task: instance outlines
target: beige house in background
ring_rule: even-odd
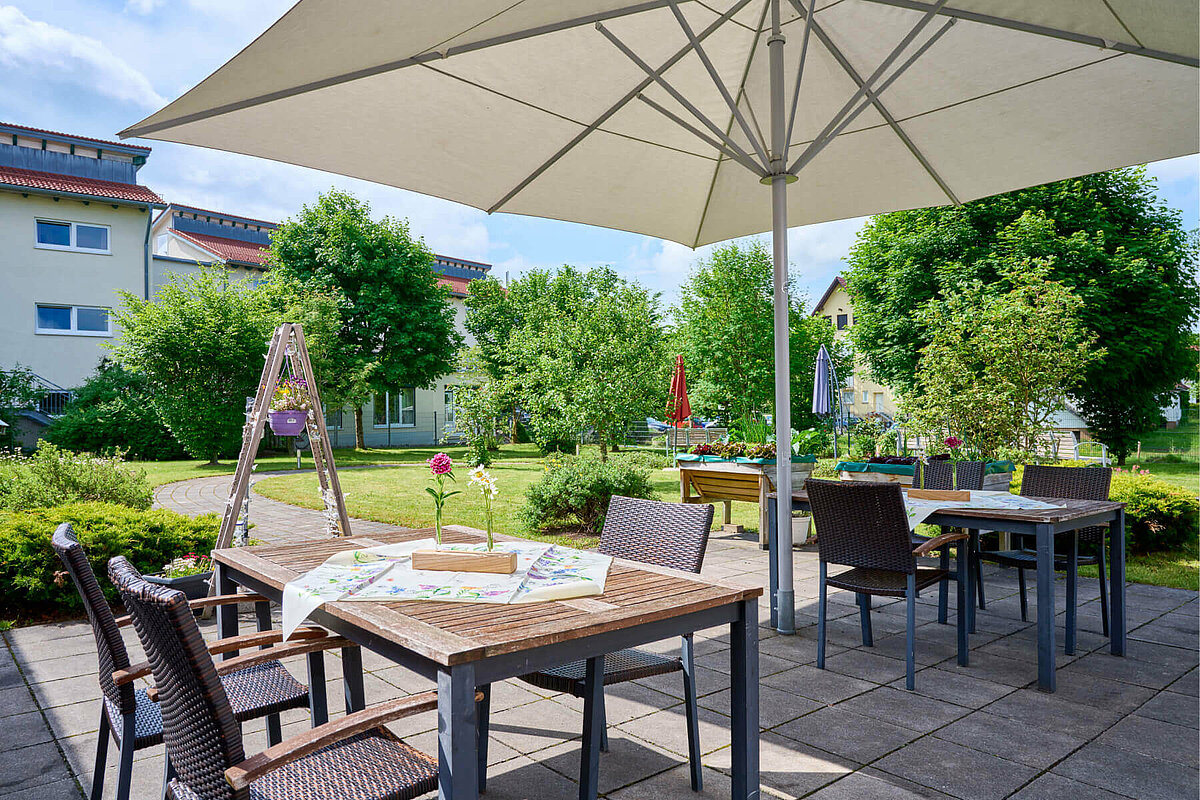
[[[864,365],[857,360],[851,375],[842,376],[841,402],[848,415],[865,419],[870,413],[882,413],[890,419],[895,419],[897,409],[895,397],[891,389],[874,381]],[[837,338],[847,337],[854,323],[852,303],[843,277],[837,275],[814,308],[812,316],[823,317],[834,326]]]

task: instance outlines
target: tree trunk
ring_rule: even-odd
[[[214,466],[218,465],[218,454],[214,454],[207,463],[206,465],[210,466]]]
[[[604,463],[607,461],[608,453],[608,439],[607,432],[598,431],[599,436],[598,437],[600,450],[601,462]]]
[[[1117,465],[1122,467],[1126,465],[1127,453],[1122,452],[1117,455]]]
[[[355,439],[355,447],[360,450],[366,448],[365,441],[362,405],[356,405],[354,411]]]

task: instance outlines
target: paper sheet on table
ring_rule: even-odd
[[[417,541],[340,552],[320,566],[287,584],[283,595],[283,627],[285,639],[315,610],[325,603],[333,601],[378,601],[427,600],[451,602],[477,602],[503,604],[540,602],[602,594],[611,560],[608,556],[545,544],[507,542],[496,545],[496,551],[518,553],[517,570],[511,574],[501,574],[416,570],[411,567],[411,553],[436,548],[433,538]],[[486,551],[486,544],[443,544],[443,550]]]
[[[910,531],[939,509],[958,508],[1028,510],[1057,508],[1052,504],[1003,491],[990,491],[970,490],[970,501],[955,501],[915,499],[905,495],[905,505]]]

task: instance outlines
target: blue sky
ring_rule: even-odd
[[[0,120],[106,139],[195,85],[269,26],[292,4],[289,0],[17,0],[0,4]],[[155,150],[140,174],[141,181],[172,201],[267,219],[283,219],[321,191],[336,185],[370,201],[375,213],[403,217],[439,253],[493,263],[498,278],[535,266],[611,264],[617,271],[661,292],[669,303],[693,262],[707,252],[652,238],[569,223],[498,214],[490,217],[475,209],[393,188],[264,160],[171,144],[148,142]],[[819,296],[839,269],[863,221],[859,218],[793,229],[789,235],[793,275],[811,300]],[[1193,156],[1150,165],[1164,201],[1182,211],[1186,227],[1196,227],[1200,218],[1200,158]]]

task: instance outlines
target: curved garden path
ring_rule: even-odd
[[[250,504],[251,536],[266,543],[285,543],[313,539],[327,539],[328,535],[325,529],[323,512],[291,505],[252,493]],[[233,476],[229,474],[196,478],[162,485],[154,490],[154,505],[190,516],[211,512],[223,515]],[[398,526],[351,517],[351,531],[358,536],[403,529]],[[256,478],[261,479],[276,475],[291,474],[297,471],[256,472]]]

